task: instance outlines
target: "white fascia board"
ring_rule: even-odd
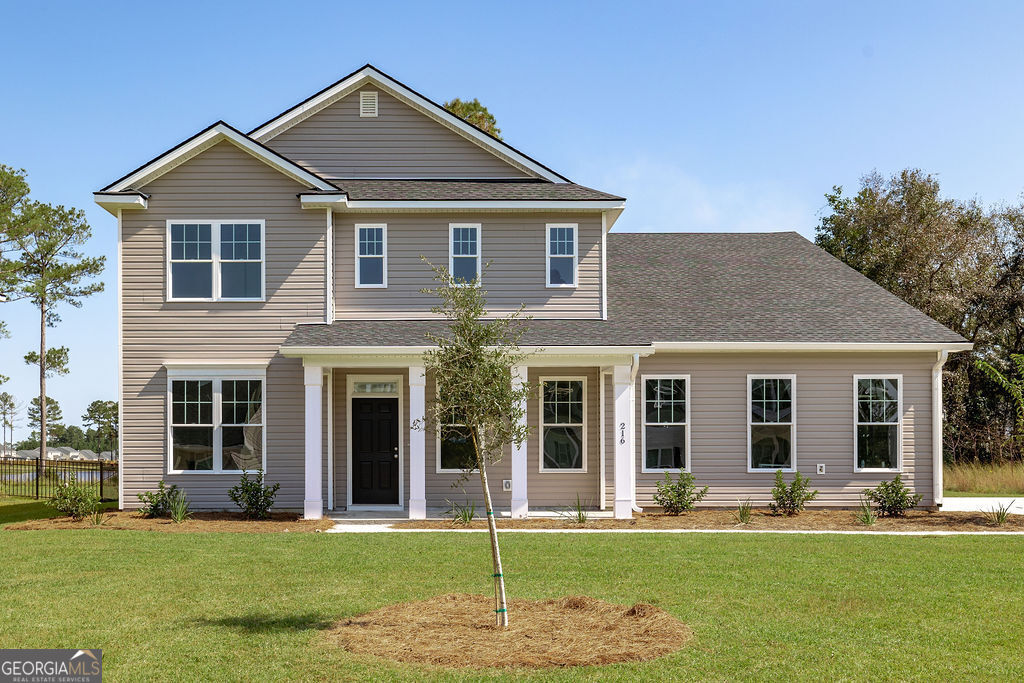
[[[291,357],[341,356],[350,355],[398,356],[417,355],[438,348],[432,345],[409,345],[407,346],[282,346],[278,349],[282,356]],[[519,350],[524,353],[540,356],[578,356],[582,355],[621,356],[632,356],[636,354],[646,356],[655,352],[651,346],[538,346],[522,345]]]
[[[973,348],[972,343],[849,343],[787,342],[654,342],[653,346],[656,352],[684,351],[697,352],[861,352],[910,352],[967,351]]]
[[[281,156],[265,148],[255,141],[222,123],[218,123],[185,143],[157,158],[105,190],[107,192],[119,192],[150,182],[189,158],[196,155],[223,140],[229,141],[260,160],[295,180],[307,186],[326,191],[336,190],[337,188]]]
[[[551,182],[560,183],[568,182],[565,178],[542,166],[509,146],[499,143],[476,128],[379,71],[367,66],[314,98],[290,110],[250,133],[251,138],[265,142],[327,104],[343,97],[367,81],[384,88],[390,94],[431,116],[450,125],[469,138],[498,156],[508,158]]]
[[[331,193],[329,194],[300,194],[300,203],[303,208],[315,208],[336,207],[340,209],[359,210],[387,210],[391,209],[412,210],[482,210],[505,209],[545,210],[588,210],[616,212],[621,213],[625,202],[604,200],[592,201],[520,200],[428,200],[410,201],[350,200],[345,193]]]
[[[148,195],[138,192],[134,192],[119,194],[112,194],[108,192],[98,192],[93,194],[95,203],[103,208],[116,217],[120,209],[144,209],[148,208]]]

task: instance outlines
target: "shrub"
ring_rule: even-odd
[[[239,484],[229,489],[229,496],[241,509],[247,519],[266,519],[270,516],[270,512],[280,484],[276,483],[272,486],[263,486],[263,470],[258,470],[254,478],[250,479],[247,472],[242,473]]]
[[[749,523],[752,513],[752,504],[749,498],[741,502],[738,501],[737,509],[732,513],[738,525],[745,525]]]
[[[585,525],[589,520],[588,506],[591,504],[589,499],[585,502],[581,500],[579,493],[576,494],[576,503],[562,510],[558,511],[559,515],[570,522],[581,525]]]
[[[186,494],[180,490],[175,490],[168,495],[169,515],[173,522],[177,523],[181,523],[192,517],[192,512]]]
[[[901,480],[901,475],[897,474],[891,482],[882,482],[875,489],[865,489],[864,494],[875,504],[879,517],[900,517],[905,516],[906,512],[917,505],[922,498],[922,494],[912,494]]]
[[[688,472],[680,472],[678,480],[673,481],[670,474],[666,471],[664,480],[657,483],[657,491],[653,497],[654,501],[661,506],[666,514],[678,515],[685,511],[692,510],[697,502],[701,501],[708,492],[709,487],[705,486],[698,491],[694,476]]]
[[[142,505],[140,512],[144,517],[153,518],[162,518],[170,516],[170,501],[172,497],[179,488],[175,485],[167,487],[162,479],[158,484],[158,489],[154,492],[139,492],[138,497]]]
[[[475,506],[475,502],[467,501],[464,505],[453,501],[448,501],[450,506],[450,513],[452,516],[452,525],[459,524],[464,526],[468,526],[472,522],[476,515]]]
[[[48,505],[64,516],[69,516],[76,520],[81,520],[99,507],[99,496],[89,487],[78,484],[76,475],[72,472],[68,480],[57,482],[54,498],[49,501]]]
[[[816,498],[818,494],[817,490],[810,491],[810,479],[802,476],[800,472],[796,472],[793,482],[787,487],[781,470],[776,470],[775,479],[775,485],[772,490],[773,502],[769,503],[769,507],[774,515],[784,514],[791,516],[803,511],[806,503]]]
[[[857,521],[864,526],[871,526],[875,524],[877,520],[877,516],[872,507],[870,501],[861,496],[860,498],[858,510],[855,516]]]
[[[1006,505],[1000,503],[989,510],[983,512],[987,522],[995,526],[1004,526],[1008,518],[1011,509],[1015,502],[1015,500]]]

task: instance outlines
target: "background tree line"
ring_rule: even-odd
[[[66,423],[59,402],[51,397],[46,400],[49,445],[57,447],[65,446],[80,450],[87,449],[99,453],[105,451],[117,451],[119,427],[118,406],[117,401],[95,400],[90,403],[81,418],[81,426]],[[0,392],[0,445],[8,445],[17,450],[32,450],[40,447],[40,403],[37,396],[32,398],[26,413],[27,425],[31,431],[29,437],[18,442],[13,443],[13,429],[22,424],[19,420],[19,415],[24,405],[8,392]]]
[[[907,169],[888,179],[874,172],[862,178],[856,195],[849,196],[839,186],[826,196],[829,211],[816,228],[816,244],[976,345],[973,352],[951,354],[944,371],[945,455],[947,462],[978,461],[987,462],[1021,457],[1021,442],[1013,436],[1017,409],[1012,399],[975,362],[981,358],[1008,375],[1014,374],[1010,355],[1024,352],[1024,205],[985,207],[976,199],[961,201],[942,196],[938,179],[917,169]]]

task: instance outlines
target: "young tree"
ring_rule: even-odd
[[[424,428],[438,429],[440,425],[458,423],[469,436],[482,490],[491,546],[493,576],[495,580],[496,624],[502,627],[508,626],[507,601],[496,525],[487,475],[487,466],[500,460],[506,447],[521,445],[528,438],[529,429],[525,424],[525,401],[532,394],[529,385],[514,381],[513,370],[527,358],[519,349],[519,341],[524,331],[522,309],[509,316],[485,320],[485,295],[478,278],[469,283],[455,282],[445,267],[431,266],[440,285],[433,291],[442,302],[431,310],[448,321],[447,334],[427,334],[428,339],[437,347],[423,354],[425,370],[433,375],[437,388],[437,398],[428,410]]]
[[[102,273],[105,257],[88,257],[78,249],[91,238],[91,230],[82,211],[33,201],[27,199],[28,189],[25,184],[18,192],[23,193],[10,210],[4,226],[4,241],[15,258],[0,262],[0,280],[10,289],[6,293],[9,300],[26,299],[38,308],[40,324],[39,349],[25,355],[25,363],[37,365],[39,370],[39,400],[41,404],[39,431],[41,457],[45,459],[47,442],[46,379],[56,373],[67,373],[68,350],[64,347],[47,349],[46,328],[56,326],[60,319],[56,307],[63,303],[80,308],[82,299],[103,290],[103,282],[86,282]]]
[[[495,117],[491,114],[485,106],[481,104],[477,98],[465,101],[455,98],[443,104],[445,109],[501,141],[501,132],[497,125]]]
[[[2,392],[0,395],[0,445],[5,445],[13,443],[13,431],[17,423],[17,415],[24,406],[17,401],[13,395],[8,392]]]
[[[95,428],[96,439],[100,447],[100,452],[104,444],[110,445],[110,451],[116,451],[119,425],[118,408],[118,402],[114,401],[95,400],[89,404],[82,420],[84,425]]]
[[[40,433],[41,425],[45,423],[55,425],[60,424],[64,421],[62,410],[58,402],[54,399],[47,397],[45,403],[45,415],[40,409],[40,402],[39,397],[33,397],[30,402],[27,413],[28,425],[33,432]],[[45,453],[40,456],[45,458]]]

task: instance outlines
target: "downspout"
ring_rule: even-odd
[[[933,501],[936,507],[941,507],[943,502],[943,430],[942,369],[948,357],[948,351],[944,350],[937,353],[937,360],[932,369],[932,432]]]
[[[327,370],[327,380],[328,384],[327,391],[327,452],[328,450],[327,458],[328,484],[327,488],[328,498],[328,509],[334,511],[334,403],[333,399],[334,389],[334,379],[333,368]]]
[[[630,470],[631,488],[632,510],[641,514],[643,510],[637,505],[636,498],[636,443],[636,388],[635,383],[639,368],[639,353],[634,353],[632,359],[630,377],[630,381],[632,388],[630,395],[630,432],[633,436],[633,451]]]

